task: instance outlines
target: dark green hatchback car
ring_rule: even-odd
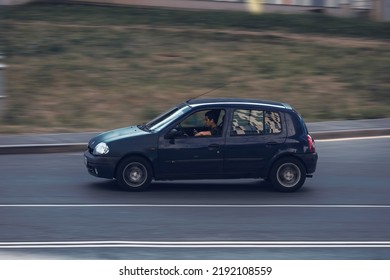
[[[149,186],[152,180],[261,178],[269,181],[277,190],[287,192],[295,191],[301,188],[307,177],[311,177],[315,171],[318,157],[313,139],[310,135],[301,116],[288,104],[269,101],[246,99],[198,99],[185,102],[152,120],[147,124],[122,128],[100,134],[90,140],[88,150],[84,152],[86,166],[90,174],[98,177],[116,179],[123,190],[141,191]]]

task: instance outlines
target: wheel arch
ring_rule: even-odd
[[[305,166],[300,158],[296,156],[289,155],[280,157],[273,163],[267,179],[272,185],[275,189],[281,192],[294,192],[298,190],[302,187],[305,182],[307,175],[307,171]]]
[[[116,180],[116,176],[118,169],[118,168],[122,162],[128,159],[133,157],[136,158],[142,158],[142,159],[147,161],[150,165],[151,167],[152,175],[153,179],[155,175],[155,168],[152,161],[151,162],[150,158],[145,155],[141,153],[128,153],[121,157],[117,162],[114,169],[114,177]]]
[[[292,152],[285,152],[274,156],[268,165],[266,171],[265,176],[266,178],[264,179],[268,179],[270,176],[270,174],[275,163],[280,160],[286,158],[293,158],[297,160],[301,163],[305,170],[305,175],[304,173],[305,177],[307,173],[307,167],[305,163],[300,157],[296,156],[296,154]]]

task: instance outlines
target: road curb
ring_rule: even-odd
[[[353,130],[348,130],[332,131],[328,131],[314,132],[310,133],[314,138],[316,140],[325,140],[332,139],[347,138],[364,137],[381,136],[385,136],[390,135],[390,127],[389,129],[385,128],[387,129],[375,129]]]
[[[58,153],[80,153],[84,152],[87,148],[87,143],[61,143],[57,144],[30,144],[8,145],[0,145],[0,155],[13,154],[35,154]],[[376,129],[354,130],[328,131],[312,132],[311,134],[315,140],[322,140],[335,139],[346,138],[365,137],[382,136],[386,136],[390,135],[390,129]]]
[[[65,144],[43,144],[21,145],[0,145],[0,155],[13,154],[35,154],[58,153],[84,152],[87,148],[87,143],[69,143]]]

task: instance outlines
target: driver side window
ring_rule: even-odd
[[[181,127],[186,128],[204,127],[204,123],[205,111],[199,111],[194,113],[181,122]]]
[[[198,111],[192,114],[180,123],[176,129],[181,130],[183,136],[188,137],[209,136],[220,137],[222,134],[222,128],[223,120],[225,115],[225,111],[221,109],[210,109]]]

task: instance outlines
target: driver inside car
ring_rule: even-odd
[[[218,113],[214,111],[209,111],[205,113],[205,117],[204,122],[205,120],[205,126],[209,128],[209,130],[199,132],[194,129],[193,134],[194,132],[194,136],[216,136],[220,135],[220,128],[216,125],[217,121]]]

